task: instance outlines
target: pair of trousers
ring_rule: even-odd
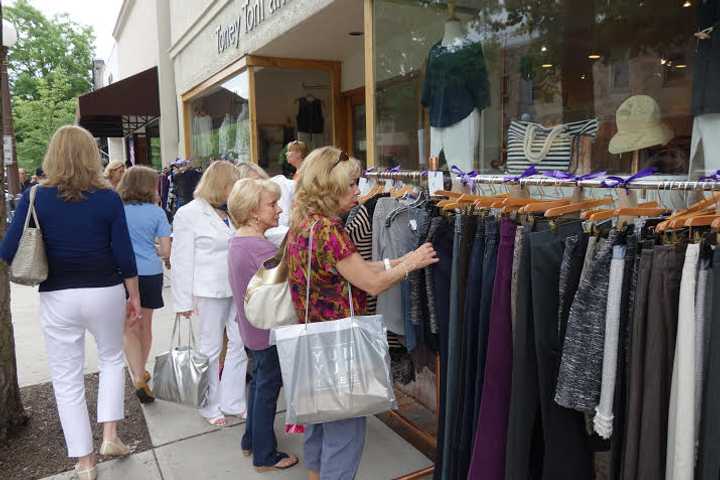
[[[125,290],[121,284],[112,287],[67,289],[40,293],[40,320],[45,340],[48,359],[59,416],[65,438],[69,457],[83,457],[93,452],[93,438],[85,396],[84,373],[85,333],[90,332],[96,341],[100,371],[98,393],[97,418],[98,423],[118,421],[124,418],[124,380],[123,335],[125,320]]]
[[[546,480],[581,479],[591,478],[593,466],[591,453],[585,429],[583,414],[559,406],[554,402],[555,390],[564,338],[559,335],[559,327],[557,323],[557,314],[559,306],[559,279],[565,241],[569,235],[583,235],[581,222],[567,222],[543,232],[530,233],[532,305],[535,339],[535,350],[537,358],[537,376],[544,447],[542,478]]]
[[[520,256],[518,260],[516,290],[516,315],[513,336],[512,384],[506,448],[505,471],[505,480],[539,480],[542,474],[542,434],[539,397],[539,386],[535,345],[535,333],[533,317],[531,271],[530,235],[534,229],[543,230],[547,229],[547,223],[525,225],[519,245],[515,244],[515,250],[520,249]]]
[[[695,309],[697,280],[700,251],[700,244],[692,244],[687,247],[681,282],[678,313],[678,324],[674,360],[672,368],[672,377],[668,423],[666,473],[666,480],[692,480],[695,463],[695,443],[696,439],[695,424],[695,381],[696,363],[695,346],[696,338],[695,334],[696,320]]]
[[[452,274],[450,286],[449,324],[448,333],[448,355],[446,395],[445,432],[453,432],[453,435],[445,435],[444,440],[443,454],[442,479],[452,479],[457,478],[459,437],[454,433],[459,431],[461,422],[467,420],[461,418],[459,414],[462,409],[462,401],[464,397],[464,379],[465,357],[463,350],[464,344],[462,334],[465,321],[464,310],[466,295],[465,293],[469,258],[472,246],[474,230],[478,217],[463,215],[456,215],[454,219],[454,235]]]
[[[367,427],[367,417],[358,417],[349,419],[317,424],[305,425],[304,442],[304,464],[308,470],[319,473],[321,480],[353,480],[357,473],[360,463],[364,447]]]
[[[496,274],[494,279],[487,352],[481,404],[478,420],[471,464],[467,479],[482,478],[489,480],[505,480],[505,453],[512,375],[512,329],[511,290],[513,259],[516,226],[511,219],[502,219],[500,230],[500,241],[497,254]]]
[[[624,480],[635,480],[637,476],[637,465],[639,449],[641,416],[644,392],[643,391],[643,377],[645,369],[646,335],[648,316],[647,318],[648,301],[650,297],[650,280],[652,272],[654,253],[653,248],[641,250],[638,268],[637,288],[634,300],[630,352],[627,406],[627,421],[625,425],[624,435],[625,441],[623,451],[620,478]]]
[[[716,480],[720,475],[720,404],[716,403],[720,395],[720,248],[716,247],[713,260],[712,288],[709,293],[712,298],[711,310],[712,308],[711,322],[709,326],[710,333],[708,362],[703,392],[702,417],[700,428],[700,450],[696,480]]]
[[[685,255],[684,248],[672,246],[656,246],[650,280],[646,332],[646,345],[643,381],[643,392],[638,459],[637,480],[655,480],[664,478],[666,465],[668,414],[672,373],[674,360],[681,278]]]
[[[248,390],[248,405],[246,427],[245,433],[241,440],[241,446],[243,450],[251,450],[253,454],[253,466],[271,466],[280,461],[281,457],[277,450],[277,442],[274,429],[274,423],[279,393],[282,386],[282,377],[276,345],[263,350],[251,350],[246,348],[247,354],[252,357],[253,362],[252,377]]]
[[[481,394],[475,390],[475,363],[477,358],[480,302],[483,289],[482,279],[485,243],[485,219],[480,217],[475,233],[469,264],[469,269],[467,283],[467,293],[465,305],[465,320],[463,333],[465,357],[468,363],[464,371],[464,379],[465,391],[462,409],[458,451],[458,458],[459,472],[467,472],[471,458],[475,426],[471,421],[475,414],[475,398]]]
[[[219,298],[197,297],[195,302],[199,328],[199,351],[209,357],[207,405],[199,409],[199,413],[209,420],[225,414],[241,416],[245,416],[247,407],[245,392],[246,388],[247,357],[236,320],[236,311],[233,298]],[[221,380],[219,369],[219,358],[223,344],[223,331],[227,332],[228,344]]]
[[[448,360],[448,333],[450,310],[450,291],[448,287],[451,283],[454,233],[451,224],[444,218],[439,217],[432,220],[430,239],[440,261],[428,268],[428,297],[433,299],[431,305],[437,328],[440,358],[440,404],[439,402],[437,447],[434,478],[440,478],[442,468],[445,431],[446,399]]]

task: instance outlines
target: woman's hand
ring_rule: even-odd
[[[127,301],[126,312],[126,322],[127,326],[131,327],[136,324],[142,315],[141,306],[139,295],[130,295]]]
[[[435,251],[431,243],[425,243],[415,250],[404,256],[401,264],[408,272],[423,268],[438,262],[439,260]]]
[[[189,311],[177,312],[177,315],[181,316],[185,318],[189,318],[192,316],[193,312],[192,310]]]

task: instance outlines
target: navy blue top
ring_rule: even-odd
[[[40,284],[40,292],[74,288],[88,288],[113,286],[122,283],[123,279],[137,276],[136,263],[126,221],[123,203],[114,190],[106,189],[85,193],[85,200],[70,203],[60,198],[56,187],[39,187],[36,195],[35,206],[43,236],[49,269],[47,280]],[[29,189],[23,193],[12,223],[0,247],[0,258],[10,265],[17,250],[29,204]]]

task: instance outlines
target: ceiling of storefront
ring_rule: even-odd
[[[336,0],[328,7],[317,14],[309,18],[285,34],[274,40],[255,53],[259,55],[290,58],[297,58],[327,60],[341,60],[349,57],[363,50],[363,36],[350,36],[350,32],[363,31],[363,2],[359,0]]]

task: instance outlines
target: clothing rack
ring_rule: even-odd
[[[562,180],[549,177],[536,176],[521,178],[514,177],[510,179],[503,175],[479,175],[481,176],[465,177],[465,181],[475,185],[526,186],[606,189],[613,190],[623,188],[630,190],[669,191],[703,191],[720,192],[720,181],[641,180],[610,186],[603,185],[603,179],[579,180]],[[427,171],[398,170],[394,171],[366,171],[364,177],[377,180],[398,180],[416,185],[427,191],[429,187]],[[416,434],[425,439],[432,438],[430,434],[398,412],[392,411],[391,415],[402,423]],[[414,480],[432,474],[435,465],[393,479],[396,480]],[[440,370],[439,365],[439,357],[436,357],[436,395],[439,399]],[[461,177],[443,171],[443,181],[447,182]]]
[[[563,180],[539,176],[508,180],[504,175],[483,175],[467,178],[467,182],[482,185],[531,186],[596,188],[607,189],[625,188],[630,190],[669,191],[720,191],[720,182],[716,181],[646,180],[640,180],[627,184],[607,187],[602,184],[602,179],[583,180],[579,181],[569,180]],[[381,180],[400,180],[417,184],[422,187],[427,187],[427,172],[423,171],[374,171],[366,172],[365,177]],[[443,172],[446,181],[454,177],[447,172]]]

